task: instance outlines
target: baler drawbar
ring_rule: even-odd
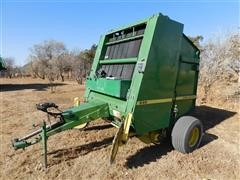
[[[36,105],[37,109],[46,113],[47,113],[47,118],[50,122],[50,116],[54,117],[55,121],[54,123],[50,123],[46,125],[46,121],[43,121],[41,129],[40,129],[29,134],[19,139],[15,139],[11,142],[15,150],[19,149],[23,149],[29,146],[37,143],[42,140],[43,141],[43,145],[45,160],[44,165],[45,163],[45,167],[47,167],[47,162],[46,158],[47,154],[47,138],[55,134],[75,127],[81,125],[83,125],[89,122],[99,118],[105,118],[109,116],[108,107],[106,103],[98,101],[83,104],[80,106],[76,106],[71,108],[64,111],[63,112],[59,110],[57,105],[54,103],[50,102],[39,104]],[[60,112],[55,112],[49,111],[49,108],[53,108]]]

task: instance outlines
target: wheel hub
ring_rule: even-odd
[[[196,145],[198,141],[200,134],[199,128],[195,127],[196,128],[193,128],[190,134],[190,137],[188,143],[190,147],[192,147]]]

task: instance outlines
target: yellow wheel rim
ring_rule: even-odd
[[[188,143],[190,147],[192,147],[196,145],[198,141],[200,134],[199,128],[195,127],[196,128],[193,128],[190,134],[190,137]]]

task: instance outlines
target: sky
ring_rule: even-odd
[[[164,0],[128,0],[118,0],[114,1],[106,0],[93,0],[89,1],[85,0],[80,1],[74,0],[22,0],[0,0],[0,55],[3,57],[13,57],[18,65],[23,65],[27,62],[27,58],[30,52],[30,48],[34,45],[42,42],[45,40],[55,40],[64,42],[68,49],[85,49],[91,47],[92,44],[97,44],[101,35],[110,30],[126,24],[132,23],[160,12],[168,16],[172,19],[184,24],[184,33],[191,36],[202,35],[206,40],[217,34],[226,33],[232,31],[239,31],[240,27],[239,0]]]

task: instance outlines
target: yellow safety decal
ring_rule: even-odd
[[[158,104],[163,103],[172,102],[173,98],[166,98],[162,99],[158,99],[150,100],[145,100],[137,101],[137,105],[143,105],[154,104]],[[195,99],[196,97],[196,95],[192,95],[188,96],[182,96],[176,97],[176,100],[186,100]]]
[[[196,99],[196,95],[190,95],[188,96],[184,96],[176,97],[176,100],[185,100]]]
[[[137,101],[137,105],[141,105],[154,104],[164,103],[168,102],[172,102],[172,98],[167,98],[165,99],[161,99],[147,100]]]
[[[182,96],[176,97],[176,100],[185,100],[192,99],[196,99],[196,95],[193,95],[189,96]]]

